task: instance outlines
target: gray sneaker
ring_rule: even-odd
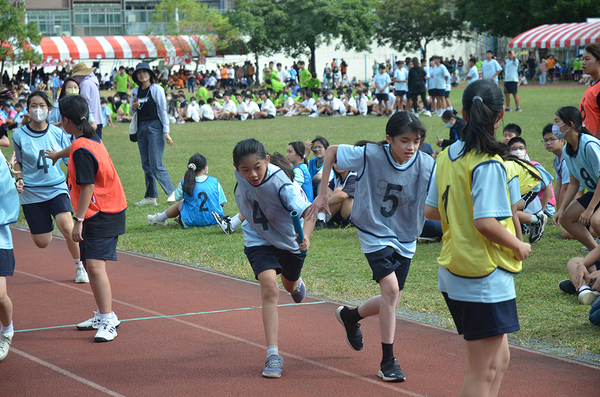
[[[300,277],[299,282],[299,283],[295,290],[291,293],[291,295],[293,299],[296,303],[300,303],[304,300],[306,293],[306,288],[301,278]]]
[[[578,299],[580,303],[581,304],[585,305],[589,305],[593,304],[600,295],[600,292],[593,290],[592,290],[588,288],[583,290],[578,293]]]
[[[580,248],[580,252],[584,253],[588,253],[589,251],[589,249],[587,247],[583,246]],[[597,237],[595,240],[598,245],[600,245],[600,237]]]
[[[269,355],[266,359],[264,364],[265,368],[262,373],[262,377],[273,378],[280,378],[281,376],[283,364],[283,357],[279,355]]]
[[[12,342],[12,335],[9,335],[5,333],[0,333],[0,362],[2,362],[6,357],[7,356],[10,349],[10,346]]]

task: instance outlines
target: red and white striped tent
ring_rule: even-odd
[[[116,59],[132,59],[161,58],[181,56],[196,57],[199,51],[201,56],[209,57],[217,55],[211,37],[205,36],[182,35],[180,36],[93,36],[85,37],[81,36],[61,37],[44,37],[39,46],[33,46],[34,51],[41,53],[44,61],[53,60]]]
[[[600,43],[600,21],[593,23],[577,23],[555,24],[546,24],[527,31],[515,37],[509,44],[509,48],[561,48],[573,46],[585,46],[592,43]]]

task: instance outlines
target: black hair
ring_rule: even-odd
[[[600,61],[600,44],[596,43],[595,43],[587,45],[584,51],[589,53],[598,61]]]
[[[503,110],[504,99],[501,90],[495,83],[490,80],[477,80],[466,87],[463,93],[462,102],[464,112],[468,114],[468,120],[462,134],[465,144],[461,154],[463,156],[475,148],[477,154],[482,153],[487,153],[491,155],[499,155],[504,158],[507,154],[507,147],[503,143],[496,141],[494,136],[495,126]]]
[[[60,99],[67,95],[66,88],[67,83],[71,81],[76,83],[78,88],[80,88],[80,84],[79,83],[76,79],[72,77],[69,77],[64,80],[59,96],[59,100]]]
[[[100,102],[102,104],[107,104],[107,99],[105,97],[101,97]]]
[[[311,75],[312,78],[317,78],[317,76],[316,72],[312,72]]]
[[[542,137],[549,133],[552,133],[552,123],[548,123],[547,125],[543,127],[542,133]]]
[[[486,53],[490,53],[493,54],[493,51],[491,50],[487,50]]]
[[[301,60],[296,64],[301,65],[305,65],[305,62]]]
[[[315,142],[320,142],[324,147],[326,150],[329,146],[329,143],[327,139],[321,136],[318,136],[313,140],[310,142],[314,145]]]
[[[202,99],[198,101],[198,105],[201,106],[205,104],[205,101]]]
[[[295,142],[290,142],[289,144],[297,155],[300,156],[304,164],[307,164],[307,160],[305,154],[305,146],[303,142],[299,141],[293,141]]]
[[[507,144],[508,149],[510,150],[510,148],[513,144],[518,143],[522,143],[527,149],[527,145],[525,140],[519,136],[517,136],[510,139]]]
[[[252,101],[253,97],[252,94],[245,94],[244,97],[245,98],[251,99]]]
[[[52,108],[52,103],[51,103],[49,98],[45,91],[39,90],[35,91],[34,91],[28,96],[27,101],[27,106],[29,107],[31,99],[34,97],[38,96],[42,98],[45,102],[48,108]]]
[[[87,102],[81,95],[68,95],[59,100],[59,109],[61,116],[73,122],[82,133],[84,137],[89,138],[93,137],[95,135],[95,131],[89,121],[89,107]]]
[[[386,134],[393,138],[410,133],[415,133],[422,141],[426,136],[426,129],[415,115],[406,111],[399,111],[393,115],[388,121],[386,127]]]
[[[252,138],[249,138],[242,141],[238,142],[234,148],[233,153],[233,162],[236,167],[245,159],[250,156],[256,155],[262,160],[266,160],[267,156],[266,150],[263,144],[257,140]]]
[[[441,117],[443,120],[447,120],[456,119],[457,117],[452,110],[445,110]]]
[[[188,161],[187,169],[184,175],[184,181],[182,186],[182,190],[190,196],[192,196],[194,189],[196,185],[196,173],[204,169],[207,165],[207,161],[205,157],[199,153],[195,153]]]
[[[570,125],[570,128],[580,134],[591,134],[583,124],[583,121],[581,113],[579,109],[575,107],[571,106],[566,106],[558,109],[556,114],[565,124]],[[570,144],[567,141],[566,147],[566,151],[569,156],[574,156],[575,152]],[[578,140],[580,138],[579,134]]]
[[[209,98],[208,97],[207,102],[209,105],[213,103],[214,103],[214,99],[213,98]]]
[[[528,172],[535,180],[540,181],[542,180],[538,170],[536,169],[534,165],[529,162],[525,160],[522,160],[515,156],[510,154],[509,154],[503,159],[515,162],[519,164],[528,171]],[[503,143],[500,144],[504,145]]]
[[[507,131],[515,133],[517,137],[520,137],[522,133],[522,130],[520,126],[516,124],[512,123],[511,123],[509,124],[508,124],[504,127],[503,132]]]
[[[278,167],[288,176],[291,181],[293,181],[295,176],[293,169],[290,164],[287,160],[285,156],[284,156],[278,152],[274,152],[273,154],[270,154],[270,163]]]

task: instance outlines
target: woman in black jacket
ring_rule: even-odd
[[[408,81],[408,89],[409,93],[407,107],[409,110],[412,102],[413,111],[416,113],[418,109],[418,97],[421,96],[425,110],[424,115],[431,117],[431,114],[428,109],[429,108],[426,96],[426,85],[427,75],[424,69],[420,65],[418,57],[414,57],[412,60],[413,67],[409,70]]]
[[[450,129],[450,139],[437,139],[436,145],[443,149],[448,146],[452,144],[461,138],[463,129],[466,123],[463,119],[459,118],[450,110],[446,110],[441,117],[442,121],[446,127]]]

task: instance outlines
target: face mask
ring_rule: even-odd
[[[566,124],[563,124],[559,126],[557,125],[552,125],[552,132],[554,136],[558,139],[564,139],[566,132],[564,133],[560,131],[560,128]]]
[[[452,126],[450,123],[444,123],[445,127],[449,129],[453,127]]]
[[[360,97],[360,95],[354,95],[354,97],[357,101]]]
[[[288,95],[283,95],[283,98],[286,99],[288,98]]]
[[[104,108],[108,105],[105,104],[101,104],[101,107]]]
[[[522,160],[525,160],[526,158],[526,154],[527,154],[526,150],[519,149],[511,152],[511,154]]]
[[[167,101],[171,101],[172,99],[172,97],[171,96],[167,96],[166,100],[167,98]]]
[[[114,100],[115,103],[118,103],[120,101],[120,97],[115,97]]]
[[[126,104],[128,102],[125,100],[121,100],[122,105],[123,104]]]
[[[332,95],[328,95],[327,98],[328,100],[332,100],[333,98],[333,96]]]
[[[18,98],[21,100],[22,100],[26,99],[22,96]]]
[[[42,122],[46,120],[48,114],[48,110],[46,109],[34,109],[30,111],[30,112],[32,120],[38,122]]]
[[[244,101],[248,104],[250,103],[250,100],[248,99]]]
[[[191,103],[192,105],[196,104],[196,101],[192,100]]]
[[[79,89],[77,88],[67,88],[66,90],[67,94],[72,95],[78,95],[79,93]]]

